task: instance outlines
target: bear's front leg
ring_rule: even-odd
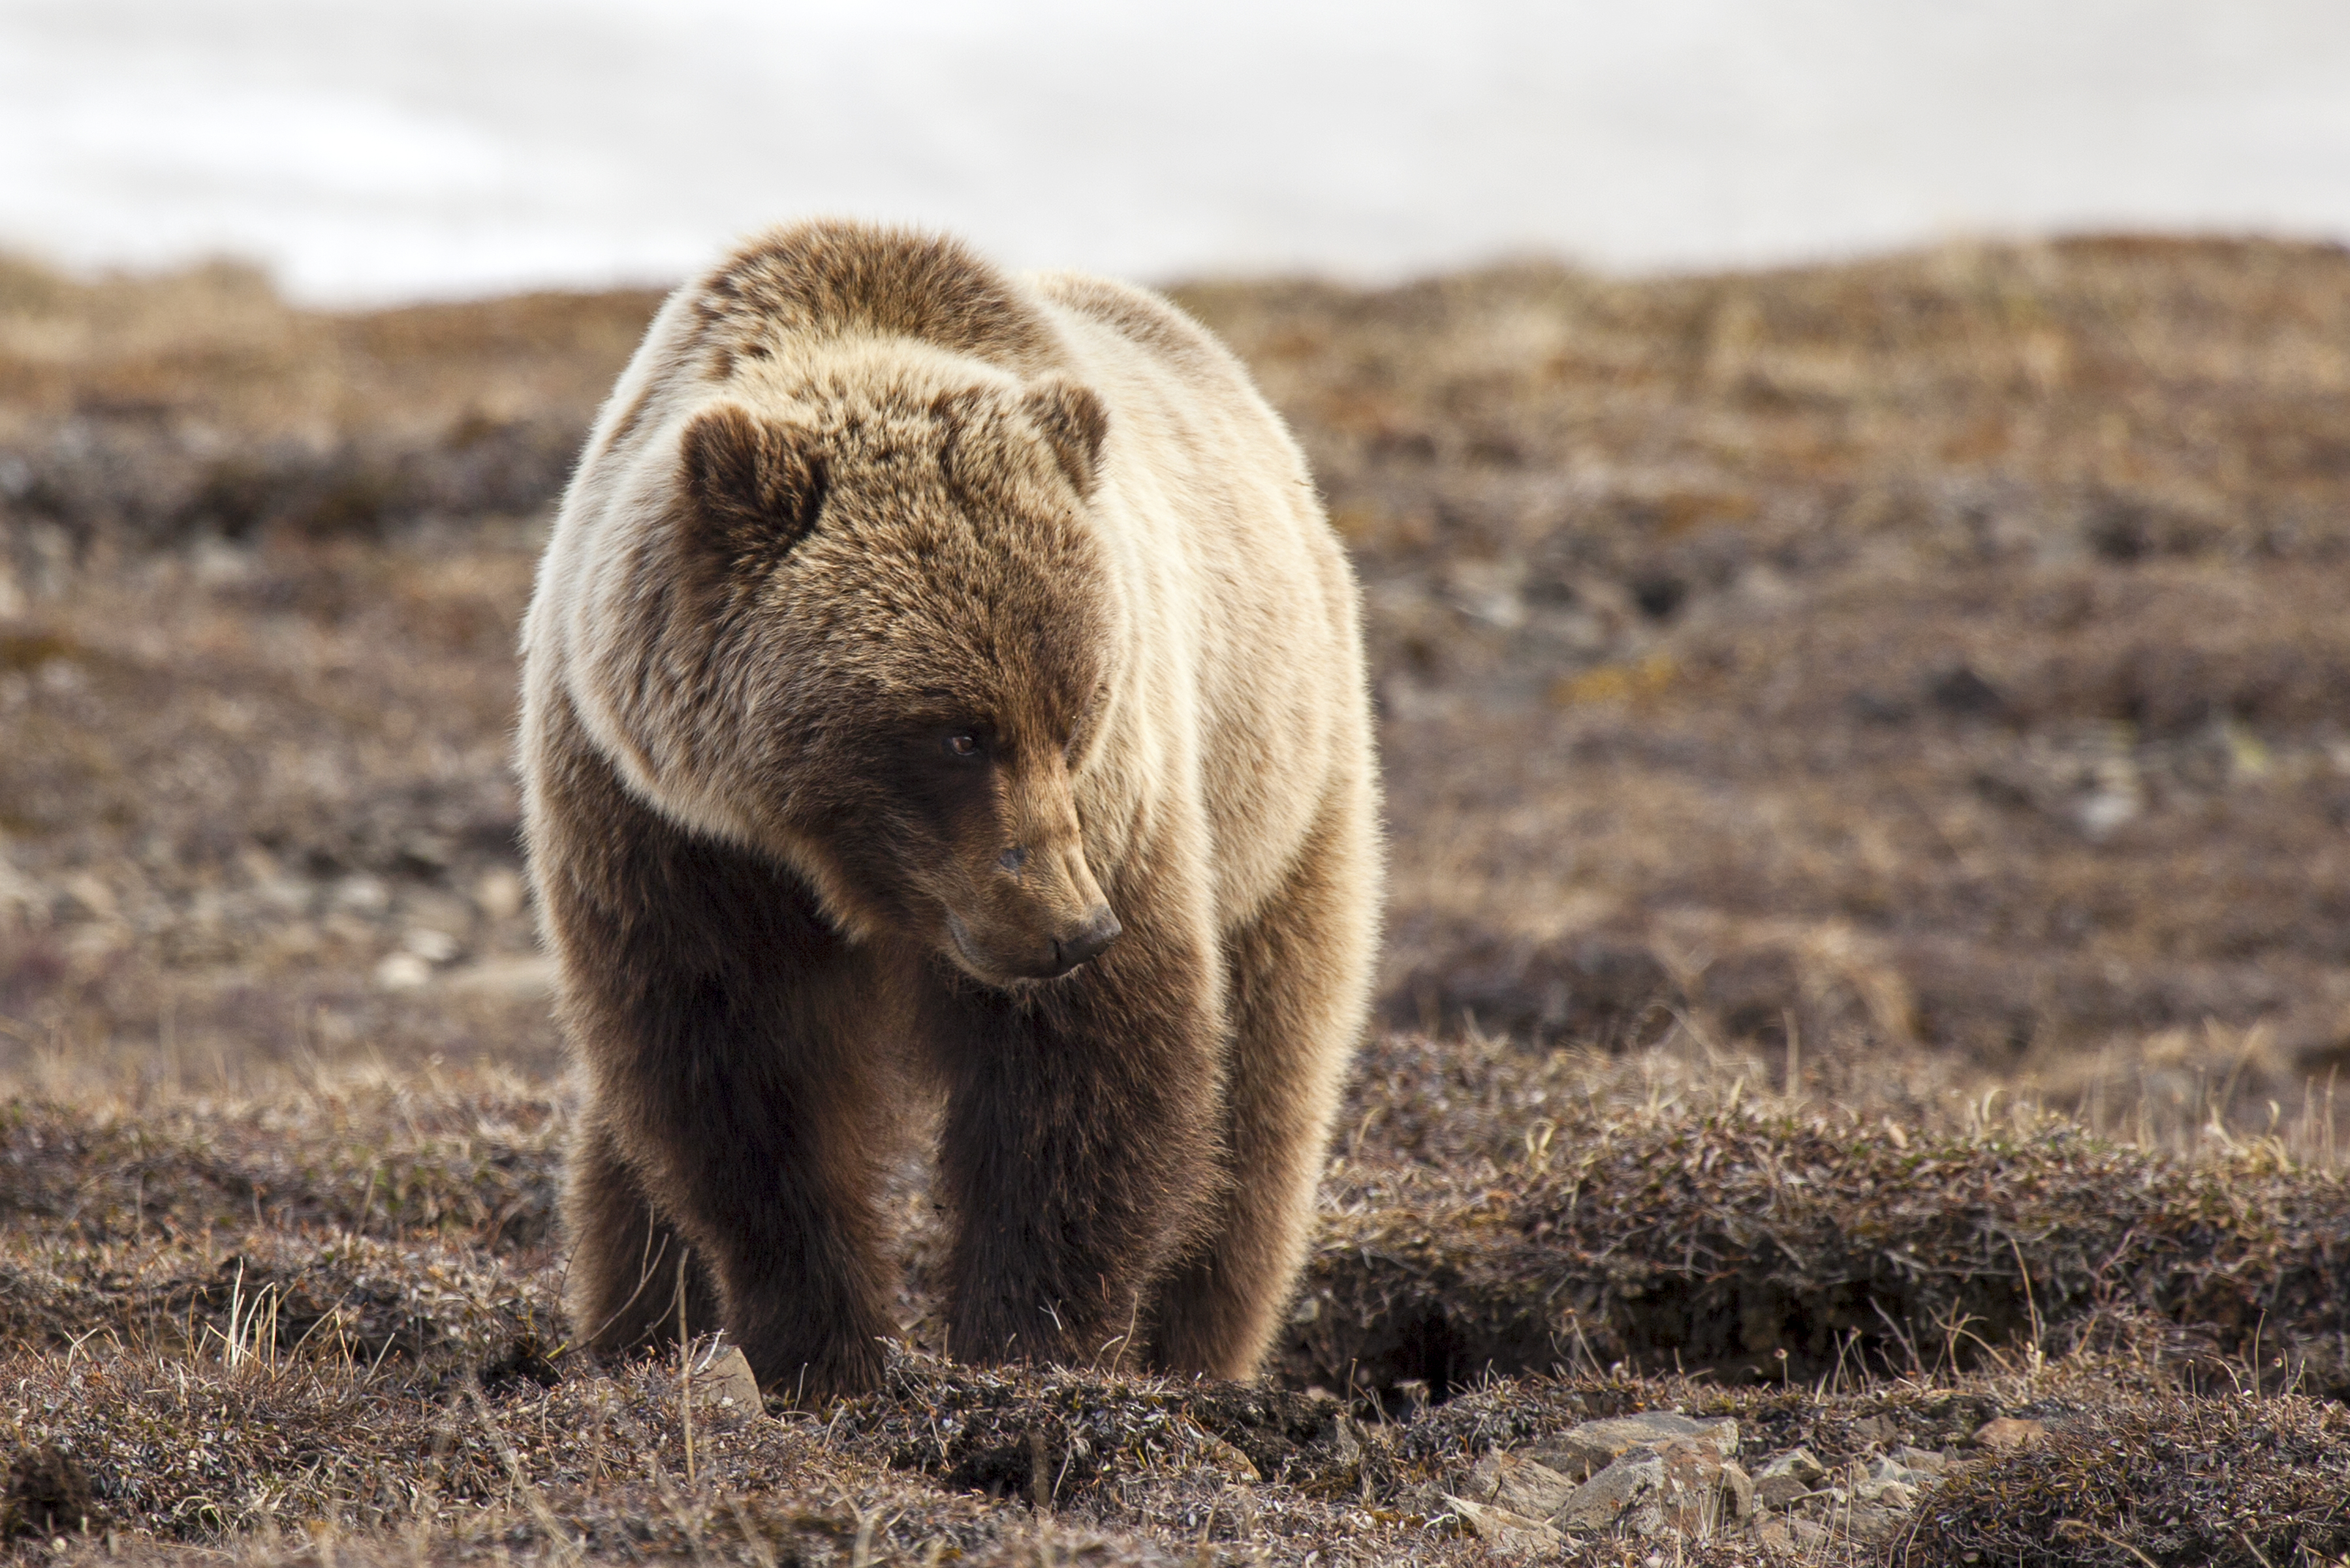
[[[596,1100],[653,1209],[679,1232],[716,1288],[717,1321],[688,1325],[695,1332],[722,1327],[742,1347],[764,1390],[796,1400],[857,1391],[873,1386],[881,1372],[881,1337],[889,1331],[873,1198],[878,1180],[868,1076],[806,1010],[782,1003],[754,980],[745,997],[718,976],[696,985],[656,988],[628,1011],[629,1058],[596,1064]],[[675,1300],[671,1287],[657,1289],[661,1301]]]
[[[564,1017],[588,1084],[588,1096],[571,1156],[566,1220],[574,1254],[567,1294],[576,1333],[598,1350],[619,1350],[674,1336],[679,1254],[686,1251],[690,1332],[724,1328],[764,1386],[786,1397],[815,1397],[871,1386],[882,1367],[879,1338],[890,1330],[875,1204],[885,1068],[868,1047],[878,1019],[870,957],[846,944],[795,877],[718,845],[692,838],[649,815],[592,772],[557,777],[607,784],[593,815],[581,808],[543,816],[535,837],[548,933],[564,966]]]
[[[1112,1366],[1148,1339],[1150,1324],[1139,1319],[1156,1277],[1196,1234],[1219,1189],[1215,1131],[1221,1114],[1219,976],[1204,942],[1169,940],[1139,909],[1122,940],[1103,955],[1063,979],[999,992],[941,980],[926,1029],[949,1093],[939,1159],[942,1190],[957,1225],[944,1272],[949,1353],[965,1360],[1013,1359]]]

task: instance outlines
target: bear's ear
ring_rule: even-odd
[[[800,431],[759,418],[737,404],[723,403],[697,416],[687,427],[681,441],[682,478],[702,529],[729,560],[779,557],[811,529],[823,499],[826,480],[822,462]]]
[[[1098,482],[1101,452],[1108,432],[1108,414],[1092,390],[1075,383],[1055,379],[1029,390],[1024,403],[1024,410],[1045,438],[1057,463],[1081,497],[1089,497]]]

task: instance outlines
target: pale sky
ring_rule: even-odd
[[[257,259],[304,299],[354,302],[675,277],[750,227],[818,211],[905,219],[962,233],[1009,264],[1075,265],[1150,279],[1283,271],[1380,279],[1529,253],[1634,272],[1809,259],[1942,240],[2121,227],[2350,238],[2350,3],[2341,0],[1461,0],[1443,5],[1188,1],[461,0],[0,0],[0,245],[82,267],[167,265],[212,253]]]

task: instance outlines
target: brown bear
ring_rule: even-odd
[[[812,1398],[871,1385],[893,1323],[877,1187],[891,1129],[938,1106],[937,1185],[953,1229],[940,1283],[949,1353],[1249,1376],[1277,1330],[1304,1254],[1334,1103],[1367,1011],[1380,876],[1376,779],[1355,582],[1294,443],[1232,355],[1168,301],[1080,275],[1006,275],[941,238],[826,222],[755,238],[667,301],[598,420],[555,524],[527,619],[521,747],[531,867],[586,1099],[567,1155],[568,1308],[578,1340],[604,1352],[660,1342],[678,1319],[728,1331],[766,1388]]]

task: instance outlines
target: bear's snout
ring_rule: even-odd
[[[1070,933],[1055,936],[1052,942],[1055,964],[1054,976],[1064,974],[1097,956],[1118,940],[1124,929],[1114,913],[1106,903],[1097,907],[1081,925]]]
[[[995,984],[1055,980],[1100,956],[1125,932],[1081,852],[1072,844],[1055,852],[1024,857],[1016,867],[1008,865],[1009,856],[995,857],[988,874],[941,889],[947,953],[979,980]]]
[[[1124,929],[1086,855],[1074,793],[1060,751],[1014,754],[994,778],[993,811],[955,836],[933,887],[944,917],[947,956],[976,979],[997,985],[1054,981],[1095,960],[1121,937]]]
[[[1123,933],[1123,927],[1107,903],[1099,903],[1076,923],[1059,930],[974,930],[970,924],[950,912],[948,924],[953,945],[964,966],[980,977],[998,983],[1019,981],[1049,981],[1065,976],[1107,950]]]

